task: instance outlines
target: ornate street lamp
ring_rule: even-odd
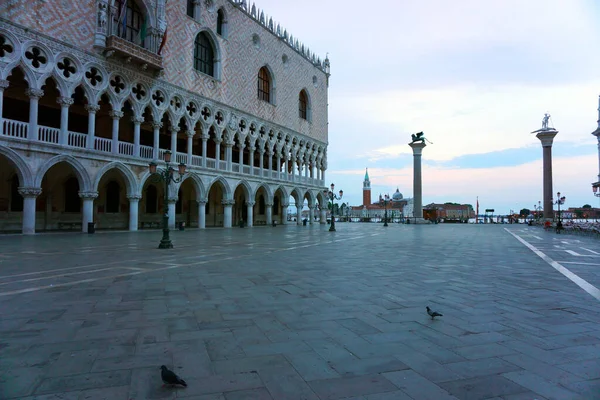
[[[387,219],[387,206],[388,202],[390,199],[389,194],[387,194],[379,201],[381,202],[379,203],[384,205],[384,222],[383,226],[386,227],[388,226]]]
[[[165,169],[157,169],[157,165],[154,161],[149,164],[149,171],[151,174],[151,179],[153,183],[165,182],[165,187],[163,225],[163,236],[158,248],[161,249],[166,249],[173,248],[173,245],[170,239],[168,223],[168,210],[169,188],[170,183],[180,183],[183,179],[186,169],[186,165],[181,162],[178,166],[178,173],[179,175],[176,179],[173,175],[174,169],[170,167],[171,155],[171,151],[167,151],[164,153]]]
[[[336,231],[335,227],[334,204],[334,200],[341,200],[343,196],[343,190],[339,190],[339,196],[334,193],[334,189],[335,185],[333,183],[329,186],[331,186],[331,190],[325,188],[323,192],[326,197],[331,203],[331,224],[329,229],[330,233],[332,231]]]

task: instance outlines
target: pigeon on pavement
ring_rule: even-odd
[[[429,316],[431,316],[432,321],[435,317],[439,317],[443,316],[442,314],[431,310],[429,306],[427,306],[426,309]]]
[[[161,368],[161,376],[162,380],[165,384],[174,385],[181,385],[185,387],[187,387],[187,383],[164,365],[162,365]]]

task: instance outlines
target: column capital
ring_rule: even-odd
[[[204,198],[201,199],[196,201],[201,205],[204,204],[205,206],[208,201],[208,199]]]
[[[207,140],[211,137],[209,135],[203,134],[201,136],[202,141],[209,141]]]
[[[100,105],[94,104],[88,104],[83,107],[89,112],[87,113],[97,113],[100,109]]]
[[[128,195],[126,196],[128,200],[132,201],[136,202],[134,201],[139,201],[141,199],[141,195],[134,194],[136,195]]]
[[[282,202],[281,205],[283,207],[289,207],[289,201],[287,202]]]
[[[415,142],[407,144],[412,148],[413,152],[413,156],[418,156],[422,155],[422,150],[426,147],[426,143],[420,142]]]
[[[74,102],[74,99],[70,97],[58,97],[56,100],[57,104],[67,107],[71,106]]]
[[[80,198],[85,199],[94,199],[98,197],[98,192],[96,191],[79,191],[78,194]]]
[[[246,206],[254,206],[255,204],[255,202],[253,201],[248,201],[244,204],[246,204]]]
[[[121,111],[115,110],[110,110],[108,114],[113,120],[117,120],[123,117],[124,115],[125,114]]]
[[[245,147],[246,147],[245,143],[241,143],[236,146],[237,147],[238,147],[242,152]],[[599,139],[600,141],[600,138]]]
[[[44,91],[39,89],[27,89],[25,92],[25,93],[28,97],[38,99],[44,96]]]
[[[558,132],[559,131],[553,130],[549,130],[547,131],[543,131],[536,134],[536,137],[541,141],[542,145],[542,147],[551,147],[553,143],[554,138]]]
[[[168,199],[168,203],[176,203],[178,201],[178,197],[177,196],[173,197],[174,196],[169,196]]]
[[[178,126],[172,126],[171,125],[170,130],[172,134],[174,133],[176,134],[180,131],[180,127]]]
[[[31,198],[31,197],[35,198],[41,194],[42,192],[42,188],[34,187],[18,187],[18,192],[22,197],[27,198]]]
[[[131,120],[134,124],[140,124],[144,122],[146,120],[143,117],[133,116],[132,115]]]
[[[196,134],[195,133],[194,131],[186,131],[185,133],[188,138],[194,138],[192,137]]]
[[[254,152],[256,149],[256,147],[254,146],[250,146],[249,149],[250,152]]]
[[[154,130],[155,129],[159,129],[163,127],[162,122],[157,122],[153,121],[152,123],[151,121],[151,124]]]
[[[221,204],[227,207],[228,206],[230,207],[235,204],[235,201],[233,200],[222,200]]]
[[[0,79],[0,90],[3,90],[9,87],[9,81],[4,79]]]
[[[273,203],[265,202],[265,206],[268,207],[272,207],[274,204]]]

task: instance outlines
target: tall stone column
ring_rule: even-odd
[[[179,126],[172,126],[171,129],[171,144],[172,160],[174,160],[177,164],[177,156],[176,158],[177,152],[177,135],[180,129]]]
[[[281,153],[279,152],[277,152],[277,161],[276,159],[277,165],[277,173],[276,177],[277,179],[281,179]]]
[[[283,205],[282,203],[282,223],[283,225],[287,225],[288,223],[287,217],[289,204],[288,203],[284,203]]]
[[[238,145],[239,153],[239,173],[243,173],[244,158],[244,154],[243,151],[245,147],[245,145],[246,144],[242,143]]]
[[[168,202],[168,225],[169,229],[175,229],[176,220],[175,207],[176,204],[178,200],[178,197],[169,197]]]
[[[261,177],[264,177],[264,147],[263,149],[261,145],[261,148],[259,152],[259,159],[260,169],[259,167]]]
[[[112,138],[111,151],[114,155],[119,153],[119,120],[123,117],[124,113],[121,111],[117,111],[113,110],[109,112],[109,115],[112,119]]]
[[[256,147],[255,146],[251,146],[249,149],[249,171],[250,175],[253,175],[254,173],[254,153],[256,149]]]
[[[423,219],[422,198],[422,152],[426,145],[424,142],[414,142],[409,144],[413,151],[413,185],[414,207],[413,215],[417,222]]]
[[[271,225],[273,220],[272,217],[272,212],[273,204],[271,203],[265,203],[266,220],[266,224],[269,225]]]
[[[188,165],[192,165],[192,158],[193,152],[192,154],[193,141],[194,131],[188,131],[187,133],[186,131],[187,139],[187,163]]]
[[[233,143],[229,142],[225,142],[225,148],[226,166],[226,170],[228,171],[232,171],[232,149]]]
[[[58,97],[57,102],[61,108],[60,132],[59,135],[59,144],[64,145],[68,145],[68,127],[69,107],[74,103],[74,99],[69,97]]]
[[[198,225],[199,229],[205,229],[206,225],[206,200],[200,200],[198,203],[198,219],[199,217]]]
[[[298,205],[296,205],[296,223],[297,225],[301,225],[302,223],[302,204]]]
[[[326,209],[323,207],[321,207],[320,214],[320,224],[326,224],[327,222],[327,216],[326,218],[327,213]]]
[[[35,234],[36,216],[36,199],[42,192],[42,188],[28,187],[19,187],[18,190],[19,194],[23,197],[22,231],[22,233],[26,235]]]
[[[223,227],[226,228],[231,228],[232,226],[232,207],[235,201],[231,200],[223,200],[222,203],[224,207],[224,214]]]
[[[31,141],[38,141],[38,108],[39,100],[44,94],[43,90],[37,89],[28,89],[25,93],[30,99],[29,119],[28,134],[28,139]]]
[[[159,157],[159,142],[160,128],[162,127],[162,123],[160,122],[152,122],[153,132],[153,159],[158,161]]]
[[[247,203],[246,201],[247,211],[247,227],[252,227],[253,225],[253,213],[255,202],[249,201]]]
[[[139,201],[142,197],[138,195],[128,195],[127,197],[130,203],[129,214],[129,231],[138,231],[138,221]]]
[[[3,134],[3,119],[2,115],[3,105],[3,93],[5,89],[9,87],[9,83],[8,80],[2,79],[0,79],[0,136],[4,135]]]
[[[203,135],[202,137],[201,135],[202,145],[202,167],[206,168],[207,164],[207,142],[209,138],[208,136]]]
[[[268,178],[272,178],[273,164],[273,154],[271,150],[268,150],[267,154],[268,156],[268,170],[269,170],[268,174]]]
[[[293,183],[296,179],[295,178],[297,166],[296,163],[296,157],[293,155],[292,154],[291,161],[291,180]]]
[[[133,116],[131,119],[134,124],[134,135],[133,142],[134,146],[133,155],[135,157],[140,157],[140,127],[143,122],[144,122],[144,118],[143,117],[139,117]]]
[[[100,110],[100,106],[96,104],[89,104],[84,107],[88,112],[88,131],[86,141],[87,139],[86,145],[87,149],[95,149],[95,133],[96,117],[96,113]]]
[[[309,222],[312,226],[314,220],[314,216],[315,206],[313,205],[311,206],[309,206]]]
[[[216,140],[215,138],[215,169],[219,170],[220,168],[220,148],[221,140],[217,138]]]
[[[82,232],[87,234],[88,230],[88,223],[93,222],[94,201],[98,196],[98,192],[94,191],[88,192],[84,192],[80,191],[79,196],[82,200],[83,205],[82,206]]]
[[[553,207],[553,193],[552,170],[552,148],[553,140],[558,131],[551,129],[545,129],[536,131],[536,136],[541,142],[543,150],[543,214],[545,219],[552,220],[554,216]]]

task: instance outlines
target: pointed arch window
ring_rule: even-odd
[[[120,197],[120,186],[116,181],[112,181],[107,184],[106,189],[106,213],[119,213]]]
[[[12,212],[23,212],[23,198],[18,191],[19,185],[19,177],[15,174],[11,180],[11,187],[10,210]]]
[[[266,67],[262,67],[259,71],[258,76],[258,99],[263,101],[270,102],[271,100],[271,81],[269,73]]]
[[[148,214],[153,214],[157,213],[157,201],[158,199],[156,186],[153,185],[149,185],[146,190],[145,209],[145,213]]]
[[[303,90],[302,90],[299,95],[299,116],[301,119],[308,120],[308,97],[305,91]]]
[[[138,45],[145,47],[145,39],[147,26],[147,21],[142,11],[135,0],[116,0],[115,3],[116,10],[114,22],[116,28],[115,31],[118,36]]]
[[[208,36],[205,32],[202,32],[197,35],[195,40],[194,57],[194,68],[198,71],[214,77],[214,52],[213,47],[210,40]]]
[[[187,15],[192,18],[194,18],[194,11],[195,1],[193,0],[187,0]]]
[[[65,182],[64,187],[64,212],[75,213],[79,213],[81,210],[81,203],[79,195],[79,184],[77,178],[72,176]]]
[[[216,28],[217,34],[225,38],[227,37],[227,23],[225,13],[223,9],[219,9],[217,13],[217,24]]]

